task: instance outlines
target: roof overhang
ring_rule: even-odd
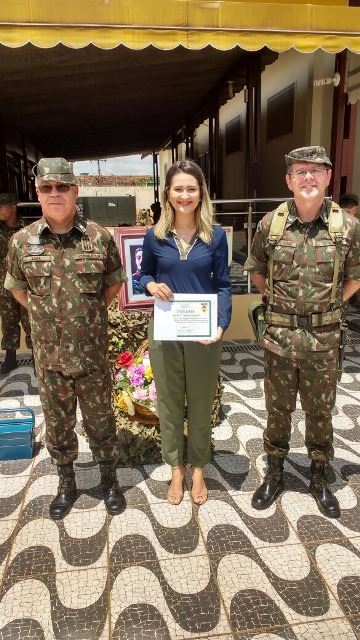
[[[167,142],[172,133],[186,127],[191,131],[210,112],[205,110],[213,103],[222,104],[228,97],[226,93],[227,80],[237,92],[246,84],[246,71],[251,61],[258,60],[261,69],[275,60],[278,52],[294,47],[302,52],[312,52],[320,48],[332,53],[347,48],[360,53],[360,9],[347,6],[347,0],[313,0],[313,5],[282,0],[275,2],[260,2],[229,0],[65,0],[60,2],[45,0],[13,0],[0,5],[0,79],[1,92],[0,115],[5,123],[21,130],[25,139],[31,140],[44,155],[62,155],[70,159],[83,159],[155,151]]]
[[[75,50],[59,45],[50,49],[42,49],[28,43],[22,47],[11,49],[0,45],[0,79],[1,92],[0,113],[4,123],[22,132],[25,138],[32,141],[44,156],[63,156],[69,159],[77,160],[156,151],[164,146],[171,136],[187,125],[190,132],[207,117],[212,104],[221,104],[229,98],[227,80],[234,81],[234,90],[239,91],[246,82],[246,73],[250,57],[258,58],[262,67],[278,58],[276,54],[267,50],[251,55],[237,47],[227,51],[219,51],[209,46],[200,51],[178,47],[169,51],[163,51],[151,46],[141,50],[131,50],[122,45],[110,50],[99,49],[93,45]]]
[[[311,52],[321,48],[329,52],[337,52],[347,48],[360,53],[359,8],[349,7],[347,0],[315,0],[310,4],[303,1],[281,0],[277,2],[225,0],[106,0],[64,0],[60,2],[43,0],[13,0],[2,4],[0,11],[0,43],[10,47],[18,47],[30,42],[39,47],[52,47],[59,43],[75,48],[84,47],[91,43],[102,48],[109,49],[122,44],[133,49],[141,49],[151,44],[161,49],[171,49],[180,45],[190,49],[200,49],[209,45],[220,50],[228,50],[235,46],[251,51],[259,50],[266,47],[278,52],[294,47],[303,52]]]

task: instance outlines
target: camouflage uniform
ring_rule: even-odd
[[[267,453],[274,456],[284,458],[288,452],[291,428],[291,412],[295,410],[296,395],[299,390],[302,406],[306,414],[306,428],[305,441],[310,458],[327,461],[333,457],[331,411],[335,403],[340,331],[339,322],[314,328],[305,327],[291,328],[267,324],[263,342],[265,351],[265,391],[268,414],[267,428],[264,433],[264,448]],[[331,206],[329,200],[324,201],[319,217],[311,222],[302,222],[297,216],[296,207],[292,199],[288,204],[290,211],[283,235],[275,247],[273,269],[274,305],[272,311],[285,314],[297,314],[302,316],[329,311],[334,265],[335,246],[328,232],[328,218]],[[336,307],[340,309],[343,305],[343,280],[360,280],[360,226],[355,218],[344,212],[344,219],[342,256],[336,294]],[[260,220],[254,239],[251,254],[244,267],[247,271],[268,276],[269,250],[268,238],[273,211]],[[267,278],[264,300],[269,301],[269,283]]]
[[[107,306],[105,296],[106,288],[122,282],[126,279],[121,264],[117,248],[110,234],[94,222],[75,216],[73,228],[61,237],[52,232],[44,217],[16,233],[10,245],[8,257],[8,271],[5,282],[5,288],[27,290],[29,312],[40,395],[47,429],[46,443],[54,464],[67,465],[77,458],[78,444],[74,432],[77,397],[82,411],[85,428],[94,456],[98,461],[115,459],[118,444],[111,404],[111,383],[108,362]]]
[[[17,227],[11,227],[0,221],[0,315],[2,334],[1,345],[1,349],[6,350],[18,350],[20,346],[20,322],[25,333],[26,346],[30,349],[32,348],[30,325],[26,309],[16,301],[11,293],[4,288],[4,283],[6,272],[6,258],[11,237],[20,229],[25,225],[19,217]]]
[[[340,198],[339,203],[341,207],[353,215],[360,221],[359,199],[357,194],[351,193],[344,193]],[[358,291],[352,295],[348,303],[356,307],[360,307],[360,292]]]

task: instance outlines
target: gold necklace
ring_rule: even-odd
[[[189,242],[193,237],[196,232],[196,227],[194,227],[194,229],[190,231],[184,232],[182,233],[177,231],[177,229],[175,229],[175,232],[178,237],[182,240],[186,242]]]

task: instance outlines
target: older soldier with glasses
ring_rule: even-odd
[[[114,418],[111,407],[111,382],[108,361],[107,307],[118,293],[125,278],[118,251],[110,234],[94,222],[78,216],[76,210],[77,186],[72,164],[61,158],[43,158],[38,162],[36,176],[36,190],[42,210],[43,217],[14,235],[10,245],[5,286],[29,312],[40,395],[46,424],[46,444],[60,479],[58,492],[50,506],[50,516],[54,519],[61,519],[69,512],[76,499],[76,488],[73,464],[78,455],[78,441],[74,431],[77,400],[81,408],[84,426],[94,458],[99,462],[105,505],[111,516],[123,511],[124,501],[118,485],[114,465],[118,444]]]
[[[255,509],[264,509],[270,506],[283,489],[283,464],[288,452],[291,432],[291,413],[295,410],[297,391],[305,414],[305,443],[311,463],[311,477],[310,490],[321,512],[328,517],[340,517],[340,508],[337,499],[329,489],[325,473],[327,462],[333,458],[333,434],[331,412],[335,404],[337,377],[340,368],[339,355],[345,345],[342,324],[344,305],[360,286],[360,223],[324,195],[331,179],[331,164],[323,147],[312,146],[293,150],[285,156],[287,167],[286,183],[294,197],[261,219],[256,232],[250,256],[245,263],[245,269],[250,272],[252,281],[263,296],[265,304],[265,332],[263,338],[265,369],[265,395],[268,414],[267,426],[264,432],[264,446],[268,461],[268,467],[264,481],[254,494],[252,504]]]

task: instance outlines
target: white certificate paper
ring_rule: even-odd
[[[193,341],[215,339],[217,332],[217,294],[176,294],[175,292],[173,301],[162,301],[155,298],[154,311],[154,340],[166,340]]]

